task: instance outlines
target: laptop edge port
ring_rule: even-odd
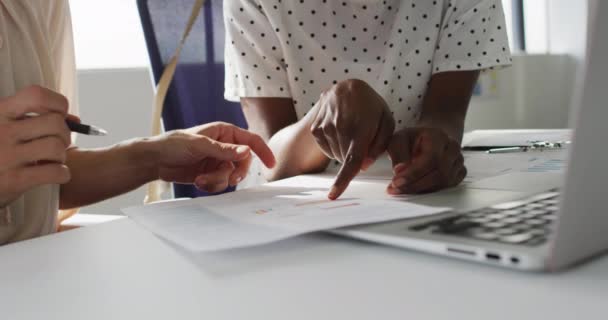
[[[485,255],[487,260],[495,262],[499,262],[501,260],[501,256],[499,254],[495,253],[494,253],[489,252]]]

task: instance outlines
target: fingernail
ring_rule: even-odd
[[[338,191],[337,187],[333,186],[330,191],[328,197],[329,199],[334,200],[338,197]]]
[[[245,146],[239,146],[236,150],[237,153],[240,154],[246,153],[249,152],[249,147]]]
[[[397,179],[393,182],[393,186],[396,188],[398,188],[402,186],[406,183],[406,179],[402,177],[401,177]]]

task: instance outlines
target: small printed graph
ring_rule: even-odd
[[[563,170],[566,166],[566,160],[554,159],[553,160],[549,160],[542,163],[537,164],[530,167],[525,171],[529,172],[558,172]]]
[[[314,200],[301,202],[294,205],[296,207],[313,207],[316,209],[327,210],[331,210],[344,208],[349,207],[360,206],[361,204],[357,202],[352,202],[351,199],[343,199],[334,201],[327,199],[323,199],[321,200]]]
[[[314,206],[322,204],[330,203],[331,201],[332,200],[324,199],[322,200],[316,200],[301,202],[294,205],[295,207]]]
[[[331,206],[324,207],[321,209],[326,210],[333,210],[345,208],[350,207],[356,207],[362,205],[359,203],[346,203],[342,204]]]
[[[255,214],[259,215],[263,215],[271,212],[274,210],[271,208],[267,209],[259,209],[255,211]]]
[[[256,215],[262,216],[269,215],[275,216],[278,215],[285,216],[289,216],[296,212],[301,212],[303,211],[311,213],[335,210],[351,207],[356,207],[361,206],[361,203],[357,201],[352,201],[355,199],[345,199],[334,201],[326,199],[320,200],[317,199],[311,200],[288,205],[281,205],[274,207],[261,208],[253,211]]]

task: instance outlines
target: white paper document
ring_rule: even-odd
[[[413,204],[400,199],[389,200],[346,197],[336,201],[327,201],[327,190],[323,189],[264,186],[218,196],[178,201],[128,208],[123,210],[130,218],[157,235],[191,251],[198,252],[215,251],[239,248],[264,244],[307,233],[356,225],[389,221],[417,217],[445,212],[448,208],[437,208]]]

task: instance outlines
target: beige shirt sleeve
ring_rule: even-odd
[[[68,1],[64,0],[43,1],[37,0],[0,0],[0,72],[0,97],[11,96],[21,89],[33,85],[39,85],[64,94],[70,102],[70,112],[76,114],[77,110],[76,71],[72,30]],[[17,199],[6,208],[0,211],[0,244],[34,238],[55,232],[56,228],[59,202],[59,185],[47,185],[30,190]]]

